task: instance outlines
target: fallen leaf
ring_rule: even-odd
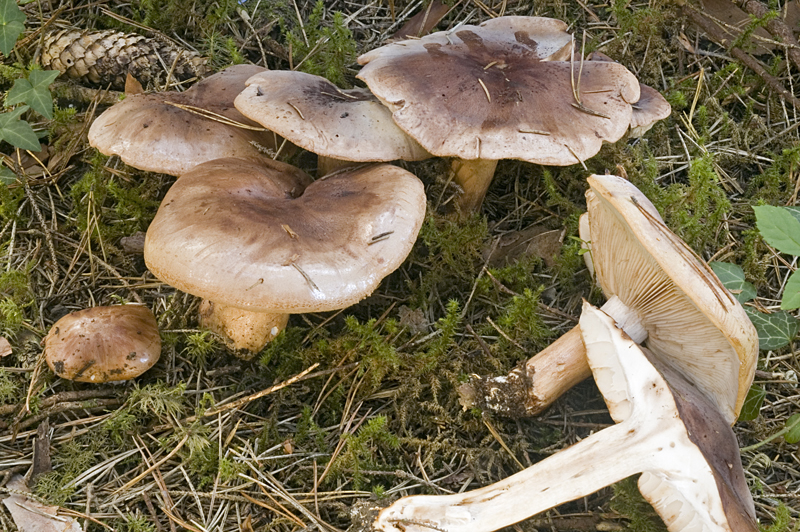
[[[0,358],[7,356],[12,354],[12,348],[8,340],[0,335]]]
[[[70,517],[57,515],[58,506],[47,506],[29,498],[25,495],[29,490],[22,476],[17,474],[6,486],[13,493],[4,499],[3,503],[7,508],[19,530],[26,532],[82,532],[82,527],[74,518]]]
[[[551,230],[541,226],[535,225],[522,230],[505,233],[499,236],[499,240],[484,249],[483,254],[484,259],[490,267],[501,267],[519,260],[525,257],[534,256],[543,259],[547,267],[552,267],[560,251],[565,233],[565,229]]]

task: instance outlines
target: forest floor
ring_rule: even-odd
[[[23,174],[0,185],[0,334],[10,341],[10,353],[0,352],[0,487],[35,468],[26,483],[33,493],[91,530],[112,529],[126,532],[337,530],[357,525],[352,509],[362,500],[384,502],[411,493],[449,493],[472,489],[502,479],[613,423],[593,382],[580,384],[538,417],[511,419],[461,408],[456,389],[472,375],[503,375],[576,325],[582,298],[602,303],[579,253],[576,222],[585,208],[586,175],[622,172],[652,200],[669,226],[706,260],[738,264],[758,294],[747,306],[760,313],[778,312],[783,288],[796,263],[766,244],[756,229],[753,205],[797,206],[800,187],[799,109],[776,93],[800,86],[800,73],[787,48],[762,28],[786,6],[774,5],[770,17],[748,19],[737,29],[718,20],[712,11],[676,1],[598,3],[591,0],[459,0],[435,28],[442,30],[503,15],[538,15],[565,20],[587,51],[600,50],[666,96],[674,110],[641,139],[623,139],[578,166],[550,167],[502,160],[480,213],[466,219],[448,213],[455,193],[445,160],[401,164],[425,182],[429,215],[409,259],[362,303],[339,312],[291,316],[288,329],[252,361],[237,359],[217,337],[197,327],[198,298],[177,291],[148,273],[140,250],[125,239],[146,230],[174,177],[136,170],[89,147],[85,135],[92,120],[118,95],[106,93],[107,85],[60,78],[53,86],[56,108],[52,122],[29,119],[50,148],[43,173],[30,158]],[[148,0],[142,1],[36,0],[24,5],[26,30],[10,57],[2,56],[0,87],[4,91],[40,57],[44,34],[63,29],[121,31],[168,39],[207,58],[211,72],[239,61],[276,69],[298,68],[329,77],[345,89],[358,84],[356,56],[380,45],[426,5],[417,0],[335,0],[315,5],[311,0]],[[800,410],[798,341],[761,351],[748,415],[734,427],[760,524],[773,532],[797,529],[800,513],[800,459],[797,445],[775,437]],[[163,357],[144,377],[116,384],[88,385],[56,378],[42,362],[42,340],[54,322],[69,311],[124,302],[142,302],[154,311],[162,333]],[[630,480],[513,526],[513,530],[665,530]],[[520,234],[547,233],[539,245],[489,258],[490,249],[506,249]],[[224,407],[294,377],[318,364],[299,380],[265,396]],[[300,153],[287,160],[313,174],[316,158]],[[14,530],[11,514],[0,504],[0,526]],[[734,33],[726,41],[712,35],[722,27]],[[0,142],[8,166],[14,151]]]

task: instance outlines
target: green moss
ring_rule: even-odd
[[[642,496],[638,489],[637,477],[630,477],[613,485],[614,494],[610,508],[629,519],[628,530],[635,532],[666,532],[666,526],[652,507]]]
[[[345,23],[343,14],[335,11],[329,21],[325,20],[326,11],[324,1],[318,0],[302,29],[296,26],[290,27],[284,26],[285,37],[291,48],[294,65],[299,65],[299,70],[324,77],[340,87],[350,87],[351,85],[346,76],[347,67],[355,62],[357,48],[351,32]]]
[[[379,466],[378,457],[382,450],[394,450],[400,447],[400,439],[389,431],[386,416],[380,415],[370,419],[353,435],[347,435],[345,441],[345,447],[343,451],[331,467],[331,474],[329,484],[336,485],[333,480],[340,482],[344,477],[352,482],[352,488],[358,490],[370,486],[370,480],[361,472],[364,470],[385,468],[387,464],[383,460]]]
[[[104,165],[107,158],[98,154],[91,161],[92,167],[76,182],[72,185],[70,192],[73,202],[71,216],[76,229],[82,234],[88,231],[95,243],[102,245],[104,249],[117,239],[146,229],[156,212],[159,204],[157,200],[160,184],[151,174],[146,174],[140,179],[125,181],[106,172]]]
[[[800,528],[800,521],[791,518],[791,510],[784,504],[781,502],[775,510],[775,520],[770,526],[759,525],[760,532],[797,532]]]
[[[19,398],[22,387],[20,382],[14,377],[14,375],[3,368],[0,368],[0,404],[5,403],[11,403],[16,402]]]

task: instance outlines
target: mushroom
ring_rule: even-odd
[[[236,329],[235,324],[222,316],[228,307],[239,309],[236,321],[247,324],[243,333],[235,333],[234,347],[256,353],[285,326],[288,314],[343,309],[370,295],[384,277],[396,269],[410,252],[425,215],[425,197],[422,183],[409,172],[391,165],[372,165],[332,174],[309,185],[310,177],[283,162],[223,159],[202,164],[178,179],[167,194],[147,232],[144,251],[146,265],[161,280],[181,290],[213,302],[213,314],[224,321],[223,329]],[[268,331],[263,340],[250,340],[251,328]],[[251,323],[266,321],[263,327]]]
[[[386,162],[400,159],[410,161],[426,159],[432,156],[395,124],[388,109],[367,90],[361,88],[342,90],[322,77],[295,71],[264,71],[246,80],[247,87],[235,100],[236,107],[243,115],[282,136],[290,142],[319,155],[319,174],[324,175],[342,166],[341,162]]]
[[[590,243],[591,258],[597,281],[609,301],[602,307],[637,343],[646,340],[649,348],[680,371],[714,401],[729,424],[734,424],[748,390],[744,384],[753,380],[758,349],[758,335],[738,301],[726,290],[711,269],[688,246],[666,227],[654,206],[635,186],[619,176],[594,175],[588,178],[590,188],[586,194],[590,235],[581,233],[581,239]],[[543,410],[564,392],[590,375],[578,329],[574,328],[507,377],[482,380],[478,377],[461,390],[463,402],[518,415],[531,415]],[[516,400],[521,395],[525,397],[524,401]]]
[[[506,479],[471,492],[441,496],[414,496],[402,498],[381,512],[374,526],[383,532],[488,532],[505,527],[562,503],[580,498],[639,472],[639,489],[660,515],[670,531],[737,532],[757,532],[754,504],[746,484],[736,438],[725,417],[720,414],[715,404],[656,354],[640,348],[614,325],[613,319],[586,303],[579,323],[592,372],[616,425],[606,428]]]
[[[161,345],[157,322],[152,312],[143,305],[131,305],[94,307],[70,313],[58,320],[52,327],[44,340],[44,355],[48,366],[60,377],[81,382],[101,383],[135,378],[151,368],[160,358]]]
[[[128,95],[124,100],[112,106],[95,120],[88,133],[89,144],[107,155],[118,155],[126,164],[145,171],[159,172],[179,176],[202,162],[224,157],[260,157],[259,147],[272,151],[279,144],[276,135],[242,116],[233,106],[234,97],[245,88],[245,80],[265,69],[254,65],[235,65],[196,84],[186,91]]]
[[[510,158],[541,164],[564,166],[580,163],[598,152],[603,142],[614,142],[624,135],[631,121],[631,104],[640,99],[639,84],[634,75],[618,63],[599,61],[573,61],[572,38],[563,22],[549,18],[513,16],[492,19],[477,26],[463,25],[451,31],[434,33],[418,39],[395,42],[373,50],[359,57],[359,63],[364,65],[358,76],[391,111],[396,123],[433,155],[458,158],[453,163],[455,181],[464,191],[459,200],[462,210],[471,211],[480,207],[499,159]]]
[[[668,117],[671,113],[671,107],[669,103],[656,89],[640,83],[640,99],[632,105],[632,114],[629,132],[629,136],[635,138],[641,137],[657,122]],[[598,61],[615,62],[610,57],[600,52],[594,51],[585,59],[588,61]]]

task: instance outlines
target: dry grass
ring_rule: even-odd
[[[473,488],[500,479],[612,423],[592,383],[579,386],[543,415],[531,420],[502,420],[460,410],[454,388],[471,372],[501,374],[574,325],[582,296],[599,299],[577,255],[577,245],[566,238],[552,266],[530,257],[515,267],[488,270],[480,252],[501,235],[535,225],[575,233],[585,187],[582,167],[545,169],[516,161],[502,161],[480,217],[458,225],[442,213],[452,196],[443,162],[407,164],[426,183],[431,215],[411,259],[362,304],[337,314],[293,316],[288,332],[255,362],[237,361],[214,337],[196,329],[197,300],[161,283],[146,270],[140,253],[124,249],[120,239],[145,229],[172,178],[140,172],[94,153],[85,137],[103,91],[64,86],[58,102],[65,111],[51,127],[50,143],[59,155],[46,175],[34,176],[2,190],[0,216],[0,296],[15,303],[23,318],[9,336],[15,353],[0,361],[0,485],[44,460],[33,456],[34,440],[48,438],[53,471],[29,480],[37,494],[70,510],[92,529],[111,528],[133,532],[189,530],[344,530],[354,522],[351,509],[362,499],[422,492],[445,493]],[[763,78],[736,63],[730,52],[688,22],[691,15],[676,2],[625,5],[565,0],[541,2],[461,0],[437,27],[478,22],[499,14],[540,15],[566,19],[577,36],[586,31],[588,47],[602,50],[670,97],[675,112],[643,138],[608,146],[585,165],[597,174],[623,165],[631,179],[653,198],[669,224],[705,258],[740,263],[758,288],[758,307],[778,309],[782,286],[795,265],[766,246],[753,231],[752,204],[796,205],[800,181],[796,162],[782,152],[798,143],[798,109],[778,98]],[[309,41],[309,58],[292,57],[292,66],[311,61],[324,47],[324,38],[308,24],[312,2],[244,2],[245,19],[233,3],[146,2],[138,10],[123,2],[32,2],[26,9],[29,30],[17,57],[3,59],[5,65],[34,58],[40,27],[115,28],[148,33],[148,26],[211,57],[215,69],[238,56],[276,69],[289,67],[289,45],[282,27]],[[135,383],[92,386],[61,381],[42,368],[40,342],[54,321],[68,311],[121,301],[142,301],[155,311],[165,342],[162,362]],[[796,446],[777,438],[741,456],[762,526],[774,523],[779,505],[785,505],[793,521],[800,511],[800,465]],[[795,343],[777,352],[763,352],[756,381],[767,393],[759,418],[735,427],[742,447],[756,444],[784,427],[787,417],[800,410]],[[420,9],[421,2],[333,1],[325,8],[342,13],[360,54],[379,45]],[[611,509],[611,489],[515,526],[514,530],[654,528],[652,521]],[[800,82],[797,71],[779,48],[759,59],[774,81],[790,91]],[[242,401],[318,364],[293,384],[262,397]],[[343,79],[353,82],[357,66],[347,63]],[[0,527],[14,529],[10,516],[1,509]],[[300,156],[293,161],[313,170],[313,159]],[[139,29],[119,21],[139,20]]]

